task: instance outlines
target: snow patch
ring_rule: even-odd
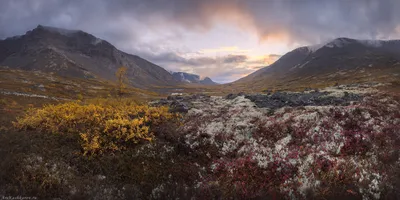
[[[46,26],[42,26],[44,29],[49,31],[58,33],[62,35],[69,36],[78,32],[80,31],[78,30],[71,30],[59,28]]]
[[[382,44],[383,42],[379,40],[358,40],[358,42],[366,46],[373,47],[380,47],[384,44]]]
[[[309,52],[313,53],[322,48],[322,47],[335,48],[333,47],[341,48],[345,46],[350,43],[346,38],[338,38],[326,43],[322,43],[314,45],[306,46]],[[374,48],[380,47],[383,45],[384,41],[380,40],[354,40],[357,42],[366,46],[371,47],[376,47]]]
[[[336,47],[341,48],[347,45],[348,44],[350,43],[346,40],[342,38],[338,38],[326,44],[325,47],[332,48]]]
[[[93,40],[92,43],[93,45],[97,45],[103,42],[104,41],[98,38],[95,38],[94,42]]]
[[[312,53],[316,52],[318,50],[324,46],[324,44],[323,43],[319,44],[318,44],[305,47]]]

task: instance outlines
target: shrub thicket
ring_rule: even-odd
[[[100,154],[109,151],[120,151],[141,141],[151,141],[155,138],[152,129],[162,124],[169,123],[178,123],[179,116],[169,112],[167,107],[150,107],[146,105],[139,105],[135,103],[125,101],[111,102],[103,101],[102,103],[92,104],[81,104],[77,102],[72,102],[56,105],[48,105],[39,109],[30,109],[23,118],[18,118],[14,125],[17,128],[21,130],[35,130],[49,133],[60,134],[72,134],[78,136],[84,154]]]

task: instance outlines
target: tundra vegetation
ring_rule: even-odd
[[[398,96],[361,88],[338,86],[321,91],[309,91],[301,93],[275,93],[259,95],[232,94],[224,97],[203,95],[173,96],[148,103],[135,101],[130,98],[88,99],[60,102],[28,109],[14,120],[12,129],[0,130],[0,155],[3,160],[0,164],[0,194],[34,196],[39,198],[84,199],[284,199],[398,199],[400,192],[400,100]],[[1,106],[9,106],[10,102],[1,100]]]

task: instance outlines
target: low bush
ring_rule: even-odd
[[[125,101],[102,101],[102,103],[92,104],[85,104],[77,102],[72,102],[56,105],[48,105],[38,109],[30,109],[22,118],[18,118],[14,125],[18,130],[35,130],[49,133],[60,134],[72,134],[77,136],[85,155],[98,154],[110,151],[120,151],[141,141],[152,141],[154,137],[153,129],[158,126],[167,123],[179,124],[179,116],[169,112],[167,107],[150,107],[146,105],[139,105],[133,102]]]

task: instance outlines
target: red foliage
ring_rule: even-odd
[[[238,195],[242,198],[252,198],[262,196],[273,196],[280,192],[278,186],[294,175],[296,171],[293,165],[287,162],[273,162],[266,168],[260,168],[257,164],[257,162],[253,160],[251,156],[248,156],[243,158],[239,158],[231,161],[219,160],[215,161],[216,168],[214,170],[214,181],[218,180],[221,187],[224,188],[224,197],[231,197]],[[210,179],[203,181],[206,184],[211,181]]]

